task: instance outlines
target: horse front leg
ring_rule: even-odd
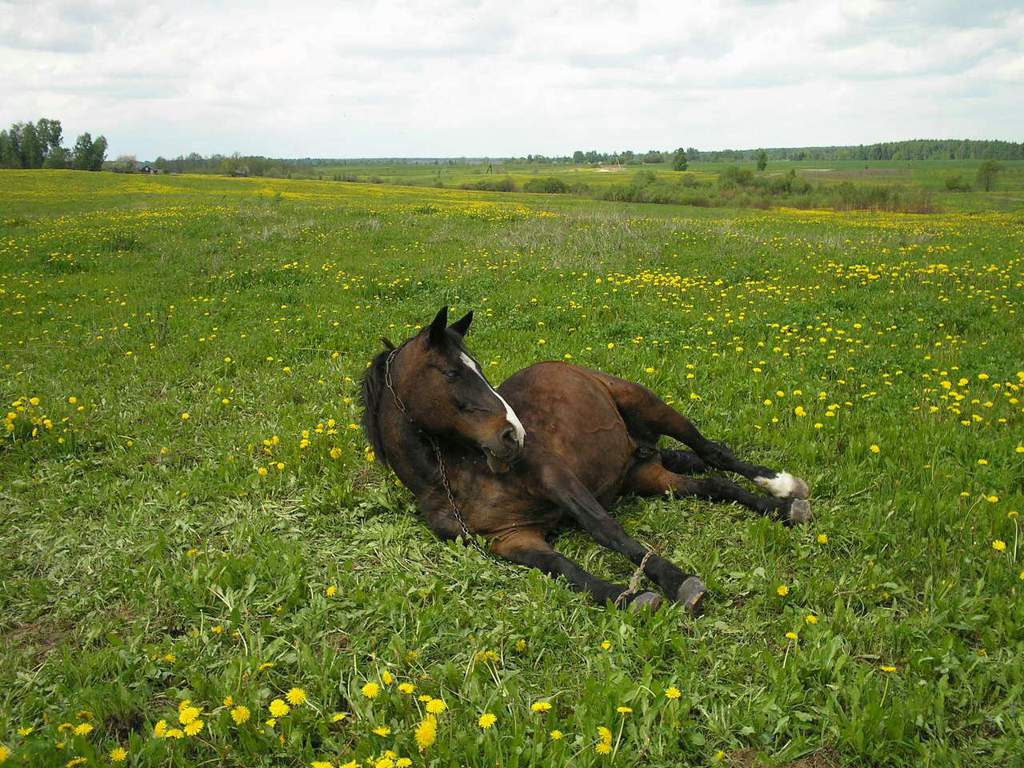
[[[619,522],[607,512],[588,489],[573,473],[556,462],[539,467],[540,484],[549,499],[568,512],[570,516],[602,546],[624,555],[637,566],[668,595],[677,602],[682,603],[689,612],[695,615],[700,612],[707,590],[699,577],[684,572],[672,563],[642,545],[626,533]]]
[[[599,604],[611,603],[617,607],[635,611],[645,609],[655,611],[661,606],[662,598],[653,592],[629,593],[625,587],[605,581],[591,574],[548,544],[541,533],[534,531],[520,531],[508,537],[497,537],[491,541],[491,549],[497,555],[515,563],[535,568],[554,578],[564,577],[574,591],[586,592]]]

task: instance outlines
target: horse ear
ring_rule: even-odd
[[[429,340],[431,345],[436,346],[442,346],[446,340],[448,306],[444,306],[439,311],[432,322],[429,328]]]
[[[473,311],[471,310],[463,317],[452,324],[449,328],[461,337],[464,337],[468,331],[473,319]]]

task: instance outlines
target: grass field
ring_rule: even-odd
[[[914,215],[620,205],[556,195],[513,195],[329,182],[3,171],[0,182],[0,520],[0,761],[9,765],[448,766],[1008,766],[1024,764],[1024,566],[1017,513],[1024,510],[1024,217],[1020,209]],[[495,383],[540,358],[569,359],[645,383],[743,456],[799,474],[811,482],[815,522],[789,530],[734,507],[691,500],[625,500],[616,510],[629,532],[705,580],[712,592],[705,616],[694,621],[672,606],[652,616],[598,608],[562,584],[435,539],[415,516],[410,497],[373,458],[358,428],[357,382],[383,335],[398,341],[425,324],[442,304],[478,311],[469,342]],[[557,545],[592,572],[625,581],[632,566],[574,531]]]

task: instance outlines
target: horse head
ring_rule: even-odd
[[[483,451],[492,472],[505,472],[521,455],[525,439],[525,429],[511,406],[488,382],[479,364],[465,348],[464,338],[474,317],[472,311],[449,326],[447,322],[448,308],[444,307],[438,312],[433,321],[401,349],[401,358],[395,360],[398,370],[392,374],[392,386],[409,419],[428,434],[473,445]]]

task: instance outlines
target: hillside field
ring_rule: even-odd
[[[933,214],[701,208],[377,184],[47,171],[0,171],[0,761],[7,766],[661,766],[1024,766],[1024,559],[1018,530],[1024,506],[1024,205],[1012,184],[992,199],[975,191]],[[651,616],[596,606],[561,583],[436,539],[416,516],[410,497],[376,461],[359,429],[358,382],[383,335],[400,342],[445,306],[478,314],[468,341],[494,384],[541,358],[570,360],[644,383],[744,458],[797,473],[811,483],[814,522],[790,530],[733,506],[686,499],[624,500],[615,510],[628,531],[709,585],[706,615],[694,620],[672,605]],[[628,581],[632,564],[570,530],[556,546],[598,576]],[[943,168],[913,172],[939,181]]]

